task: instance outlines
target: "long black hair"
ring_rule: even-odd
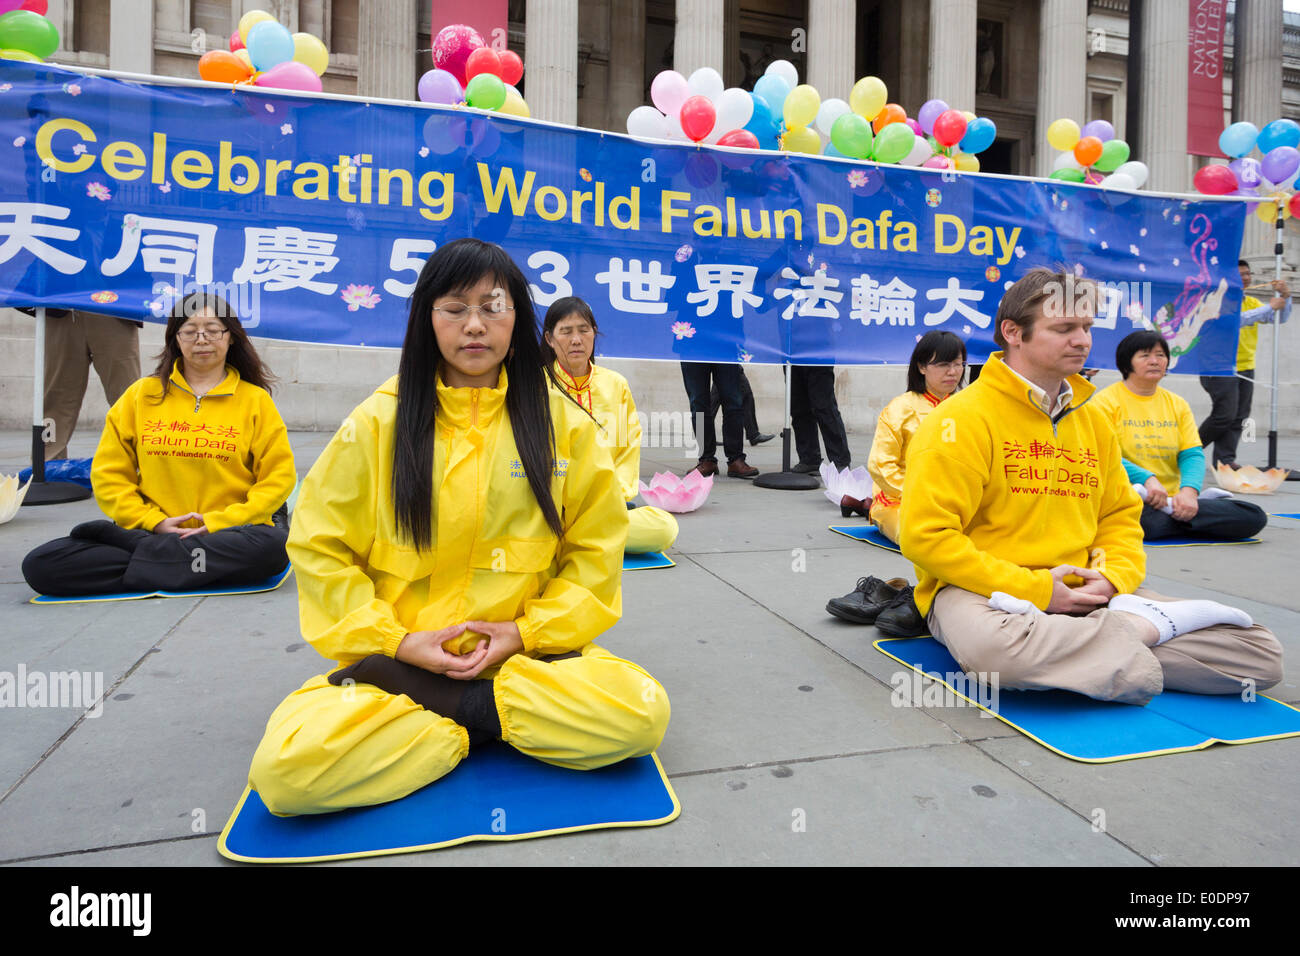
[[[175,304],[165,329],[163,350],[157,355],[158,363],[152,374],[160,380],[162,388],[159,402],[164,400],[169,390],[171,372],[178,361],[184,375],[184,359],[178,343],[178,331],[190,318],[206,313],[221,321],[229,335],[229,344],[224,363],[237,369],[241,380],[262,388],[269,393],[277,379],[260,358],[243,328],[235,308],[222,297],[208,292],[198,291],[186,296]]]
[[[960,358],[964,363],[968,355],[964,343],[955,333],[939,330],[933,330],[924,334],[917,343],[912,354],[908,369],[908,390],[922,395],[926,390],[926,382],[921,366],[934,362],[942,363],[955,361]],[[958,387],[962,384],[959,378]]]
[[[555,467],[554,432],[538,340],[537,324],[526,278],[502,247],[467,237],[442,245],[425,263],[411,297],[409,318],[400,361],[392,489],[397,529],[421,550],[432,546],[432,486],[437,395],[436,382],[442,360],[432,325],[432,307],[439,297],[468,290],[486,277],[508,292],[515,309],[511,346],[503,366],[508,378],[505,404],[514,437],[530,488],[550,528],[559,537],[564,529],[549,484]]]

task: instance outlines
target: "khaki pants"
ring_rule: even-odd
[[[1033,690],[1066,689],[1098,699],[1143,704],[1166,689],[1207,694],[1239,694],[1249,685],[1260,692],[1277,683],[1282,677],[1282,647],[1272,633],[1263,627],[1216,626],[1178,636],[1158,647],[1147,647],[1141,639],[1139,626],[1132,616],[1103,608],[1081,618],[1062,614],[1012,614],[991,608],[983,596],[948,585],[937,593],[928,618],[932,635],[947,647],[964,671],[997,672],[1000,688]],[[1159,601],[1179,600],[1140,587],[1135,595]]]
[[[54,422],[52,440],[46,444],[46,460],[66,457],[67,446],[75,428],[87,385],[89,368],[93,363],[110,407],[141,374],[137,326],[129,321],[88,312],[73,311],[68,317],[48,319],[46,326],[44,404],[44,416]]]

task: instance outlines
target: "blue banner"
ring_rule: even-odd
[[[342,345],[401,346],[410,292],[424,259],[440,243],[468,235],[503,244],[528,276],[539,311],[563,295],[580,295],[594,307],[602,332],[597,353],[611,357],[729,362],[835,364],[905,363],[921,333],[944,328],[966,339],[975,360],[992,350],[992,318],[1003,290],[1032,266],[1060,266],[1100,283],[1091,366],[1112,367],[1115,343],[1135,327],[1159,327],[1170,342],[1177,372],[1230,373],[1234,366],[1242,289],[1236,268],[1245,204],[1134,194],[1055,182],[872,165],[797,155],[644,143],[628,137],[426,105],[377,104],[260,91],[138,83],[0,59],[0,304],[73,307],[153,321],[164,317],[177,297],[200,286],[226,294],[259,337]]]

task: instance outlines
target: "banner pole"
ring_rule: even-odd
[[[46,482],[45,477],[44,407],[46,308],[41,306],[35,309],[33,380],[32,461],[32,477],[22,502],[22,506],[64,503],[89,498],[92,491],[74,482]]]
[[[791,465],[792,419],[791,414],[792,392],[792,367],[788,357],[784,364],[785,392],[784,417],[782,433],[783,443],[782,468],[781,472],[760,474],[753,480],[756,486],[781,490],[812,490],[820,487],[820,480],[817,476],[792,472]]]

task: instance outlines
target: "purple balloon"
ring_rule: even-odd
[[[1228,195],[1252,199],[1256,199],[1260,197],[1256,188],[1250,188],[1241,188]],[[1259,204],[1259,202],[1246,202],[1247,211],[1253,212]]]
[[[933,135],[934,124],[938,117],[949,110],[948,104],[940,99],[932,99],[923,104],[916,117],[922,132],[926,135]]]
[[[1103,120],[1093,120],[1084,125],[1081,131],[1081,137],[1085,137],[1092,136],[1104,143],[1115,138],[1115,130],[1110,122]]]
[[[1259,186],[1261,182],[1261,165],[1259,161],[1248,157],[1244,157],[1233,160],[1228,164],[1229,168],[1234,174],[1240,187],[1244,189],[1252,189]]]
[[[420,79],[417,87],[419,99],[424,102],[448,105],[454,105],[464,101],[464,93],[458,81],[450,72],[440,69],[434,69],[425,73]]]
[[[1281,146],[1275,148],[1265,155],[1260,165],[1260,171],[1263,177],[1271,183],[1277,184],[1287,180],[1300,166],[1300,151],[1293,147]]]

